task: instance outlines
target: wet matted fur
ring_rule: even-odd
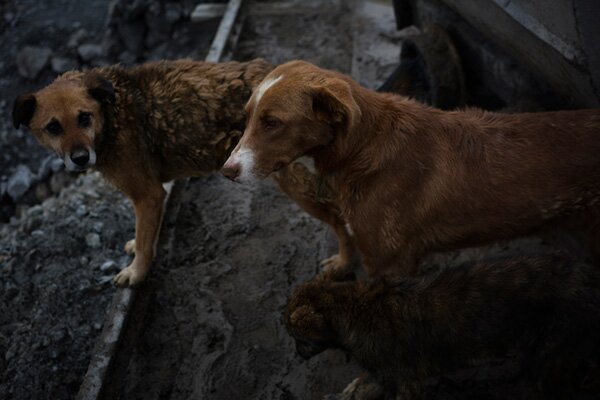
[[[136,238],[126,245],[126,251],[136,252],[132,264],[115,276],[115,283],[121,286],[135,285],[144,280],[154,256],[154,249],[162,219],[163,203],[166,193],[161,184],[178,178],[204,175],[219,168],[237,142],[244,128],[246,115],[243,108],[252,90],[273,67],[265,61],[259,59],[249,62],[212,63],[187,60],[153,62],[129,68],[118,65],[81,72],[73,71],[65,73],[48,86],[36,92],[22,95],[15,102],[13,109],[14,126],[26,125],[41,143],[61,156],[71,170],[82,170],[93,166],[133,201],[136,217]]]
[[[431,275],[414,278],[379,279],[372,281],[335,281],[333,273],[324,273],[298,287],[290,298],[284,317],[290,335],[296,340],[297,350],[304,358],[309,358],[328,348],[340,348],[349,352],[391,394],[417,395],[422,380],[430,376],[449,372],[489,358],[516,353],[521,362],[523,376],[541,385],[543,398],[567,398],[576,392],[591,362],[598,362],[600,343],[597,339],[600,326],[600,306],[599,273],[595,267],[583,264],[573,264],[570,260],[556,256],[548,256],[478,263],[447,268]]]

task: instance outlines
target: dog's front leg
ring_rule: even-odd
[[[135,255],[131,264],[116,275],[113,281],[116,285],[122,287],[131,286],[135,286],[143,281],[147,274],[153,259],[163,214],[163,205],[166,195],[165,191],[160,183],[156,183],[148,186],[137,192],[131,193],[130,196],[134,206],[136,222],[135,233]]]

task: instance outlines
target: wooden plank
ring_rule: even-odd
[[[237,18],[239,10],[241,6],[242,0],[230,0],[217,31],[205,60],[211,62],[217,62],[221,60],[224,51],[230,34]]]
[[[227,8],[227,4],[219,3],[203,3],[196,6],[190,15],[191,22],[203,22],[223,16]]]

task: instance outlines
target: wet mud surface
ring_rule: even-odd
[[[282,314],[291,289],[318,271],[318,261],[335,251],[335,244],[326,227],[302,212],[281,193],[273,182],[269,181],[256,187],[245,187],[227,181],[216,175],[191,182],[186,192],[178,219],[174,246],[169,262],[156,268],[149,284],[156,287],[148,306],[148,314],[135,350],[127,368],[126,383],[120,398],[219,399],[318,399],[325,393],[341,391],[358,373],[358,368],[341,353],[331,352],[307,362],[296,355],[293,342],[288,336],[283,325]]]

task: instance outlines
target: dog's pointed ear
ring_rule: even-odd
[[[344,127],[347,132],[359,123],[361,115],[361,111],[353,96],[350,84],[341,79],[334,78],[328,80],[322,85],[311,88],[312,102],[313,111],[317,118],[338,127]]]
[[[18,129],[21,124],[29,127],[30,122],[35,112],[36,106],[36,99],[34,94],[28,93],[19,96],[14,102],[13,106],[12,115],[13,123],[14,127]]]
[[[103,104],[108,103],[114,103],[116,99],[114,88],[111,82],[99,74],[95,73],[91,73],[86,75],[84,79],[85,84],[88,90],[88,94],[93,98],[99,102]]]

